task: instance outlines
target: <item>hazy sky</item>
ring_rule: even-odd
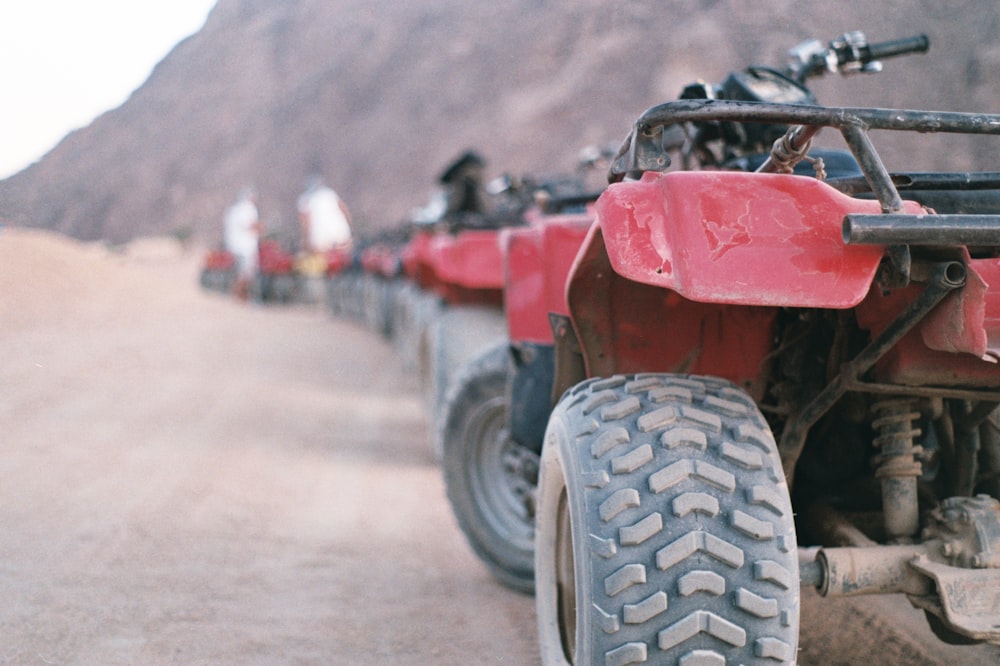
[[[41,157],[71,130],[84,126],[105,111],[119,106],[147,78],[153,67],[177,43],[200,28],[216,0],[2,0],[0,8],[0,178],[6,177]]]

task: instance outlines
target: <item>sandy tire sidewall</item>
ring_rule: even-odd
[[[571,401],[567,395],[555,408],[550,418],[541,455],[537,502],[535,552],[535,588],[538,631],[542,663],[548,666],[570,666],[563,648],[563,640],[558,621],[559,611],[556,564],[557,556],[557,525],[561,497],[565,492],[567,501],[582,498],[583,494],[567,487],[567,483],[575,485],[579,476],[571,471],[579,468],[578,454],[572,443],[571,425],[567,417],[566,408]],[[579,633],[587,628],[577,621],[576,630],[576,664],[591,663],[592,656],[583,652],[591,642]],[[574,552],[579,552],[579,544],[575,542],[583,527],[575,523],[586,510],[578,501],[576,505],[569,507]],[[589,576],[583,575],[577,570],[575,579],[577,600],[591,598]]]
[[[749,662],[792,663],[796,653],[798,624],[798,569],[791,507],[774,441],[752,399],[724,380],[677,375],[641,375],[588,380],[570,390],[555,409],[549,422],[542,454],[536,522],[536,602],[540,645],[544,664],[567,664],[558,625],[557,566],[557,521],[560,494],[566,492],[572,530],[577,616],[574,664],[602,663],[616,651],[616,661],[644,646],[650,660],[708,656]],[[708,594],[687,592],[640,619],[622,618],[625,603],[651,608],[644,601],[677,593],[680,577],[696,570],[699,579],[710,576]],[[656,513],[664,517],[663,523],[626,544],[618,529],[633,530]],[[730,632],[723,647],[715,628],[736,627],[727,617],[746,611],[751,615],[732,619],[745,628],[744,641]],[[674,500],[708,501],[709,522],[702,521],[702,507],[675,514]],[[644,573],[613,592],[606,591],[609,581],[629,569],[629,577],[641,566]],[[685,444],[707,417],[709,435],[687,455]],[[626,493],[635,495],[634,504],[614,501],[609,515],[604,513],[605,502]],[[691,626],[711,621],[712,636],[697,632],[684,636]],[[715,406],[741,414],[712,421]],[[667,447],[659,438],[669,433],[683,437]],[[702,391],[694,401],[675,392]],[[661,392],[656,399],[637,396],[652,389]],[[767,600],[751,592],[767,584]],[[760,513],[771,525],[762,525],[750,513]],[[717,502],[709,488],[714,483],[721,489]],[[644,426],[638,426],[636,418],[649,414]],[[654,491],[650,471],[659,478]],[[722,590],[710,591],[725,579]]]
[[[533,521],[523,520],[516,508],[517,497],[510,480],[502,469],[505,447],[517,445],[505,439],[507,410],[506,389],[509,372],[509,348],[505,343],[489,349],[471,361],[460,371],[447,398],[442,421],[442,459],[447,495],[460,526],[474,550],[496,578],[509,588],[528,593],[533,592]]]
[[[446,397],[457,372],[485,350],[507,340],[506,322],[500,309],[486,306],[459,306],[442,306],[430,327],[429,348],[430,366],[428,374],[430,406],[432,421],[433,447],[435,458],[440,460],[443,454],[443,443],[440,436]]]

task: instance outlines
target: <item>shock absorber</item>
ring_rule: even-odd
[[[913,442],[922,432],[912,424],[920,415],[910,399],[901,398],[881,401],[874,404],[872,408],[876,416],[871,426],[879,433],[873,442],[880,452],[876,459],[876,477],[881,480],[882,501],[885,527],[889,543],[908,543],[917,534],[919,527],[919,512],[917,490],[917,481],[922,472],[920,457],[923,449]]]

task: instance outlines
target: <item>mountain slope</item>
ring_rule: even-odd
[[[675,97],[683,85],[698,78],[719,80],[733,67],[748,63],[781,64],[787,48],[808,37],[831,38],[848,29],[864,29],[875,42],[926,31],[932,38],[931,54],[888,62],[881,76],[823,80],[815,87],[824,103],[1000,111],[1000,49],[990,45],[1000,25],[1000,11],[988,0],[949,3],[947,13],[936,2],[834,3],[771,2],[765,15],[757,4],[718,0],[679,0],[669,3],[616,3],[580,0],[569,7],[553,0],[410,0],[404,3],[364,0],[220,0],[201,31],[178,45],[127,102],[70,135],[38,163],[0,183],[0,217],[20,225],[52,228],[83,239],[127,240],[136,236],[190,230],[207,241],[218,238],[222,210],[241,187],[252,183],[259,190],[263,217],[272,230],[294,230],[294,200],[310,173],[321,173],[344,196],[363,230],[393,225],[426,198],[440,169],[457,153],[472,146],[488,157],[490,173],[568,171],[584,144],[618,142],[643,108]],[[969,167],[996,151],[980,142],[953,141],[916,149],[907,145],[887,152],[890,163]]]

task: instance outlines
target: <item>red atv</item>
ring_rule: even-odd
[[[446,214],[411,225],[411,238],[401,252],[400,263],[406,279],[391,290],[394,338],[403,358],[419,370],[432,418],[433,448],[438,459],[443,458],[447,439],[455,434],[446,423],[447,413],[468,373],[465,368],[496,348],[507,348],[507,324],[503,313],[505,278],[504,254],[500,241],[506,230],[526,225],[525,212],[540,192],[556,193],[556,179],[534,180],[503,177],[490,183],[486,190],[491,202],[487,210],[473,213]]]
[[[265,237],[260,240],[258,253],[259,261],[258,270],[250,286],[250,297],[255,301],[266,302],[291,303],[298,299],[299,287],[299,276],[295,268],[295,257],[274,237]]]
[[[502,268],[497,229],[470,228],[446,229],[433,227],[418,229],[402,252],[401,265],[409,286],[399,287],[393,310],[397,338],[408,345],[409,351],[400,352],[417,368],[432,419],[432,444],[436,457],[440,457],[441,449],[438,428],[448,385],[457,369],[480,351],[505,337],[501,307]]]
[[[205,256],[200,273],[199,282],[204,289],[226,293],[232,292],[237,276],[237,264],[235,256],[224,248],[219,247],[208,251]]]
[[[572,261],[594,218],[592,209],[582,208],[577,212],[543,213],[535,208],[524,215],[527,226],[504,228],[498,249],[502,249],[502,279],[507,338],[486,347],[459,369],[450,385],[440,425],[442,464],[448,496],[457,520],[475,552],[499,581],[516,590],[532,591],[534,574],[534,495],[544,431],[552,403],[555,346],[550,313],[567,313],[564,286]]]
[[[299,277],[295,269],[294,256],[282,247],[278,240],[269,237],[260,240],[258,254],[258,268],[248,286],[249,294],[240,294],[256,301],[289,303],[297,298],[299,286]],[[216,248],[207,253],[201,270],[199,280],[202,287],[206,289],[228,293],[238,289],[238,272],[236,255],[223,248]]]
[[[535,530],[535,584],[541,652],[545,664],[703,663],[794,663],[798,645],[800,584],[816,586],[823,595],[905,593],[941,638],[958,643],[1000,640],[1000,286],[1000,173],[887,173],[867,131],[888,129],[918,140],[921,132],[1000,134],[1000,116],[817,106],[802,82],[824,70],[874,70],[876,59],[927,49],[926,37],[871,45],[858,33],[801,49],[798,66],[782,72],[758,67],[734,73],[721,88],[691,87],[682,100],[653,107],[640,116],[611,169],[611,184],[596,204],[596,218],[571,269],[566,288],[570,335],[556,337],[554,385],[568,388],[549,418],[541,459]],[[809,151],[809,139],[824,127],[840,132],[850,152]],[[662,173],[678,155],[687,170]]]

